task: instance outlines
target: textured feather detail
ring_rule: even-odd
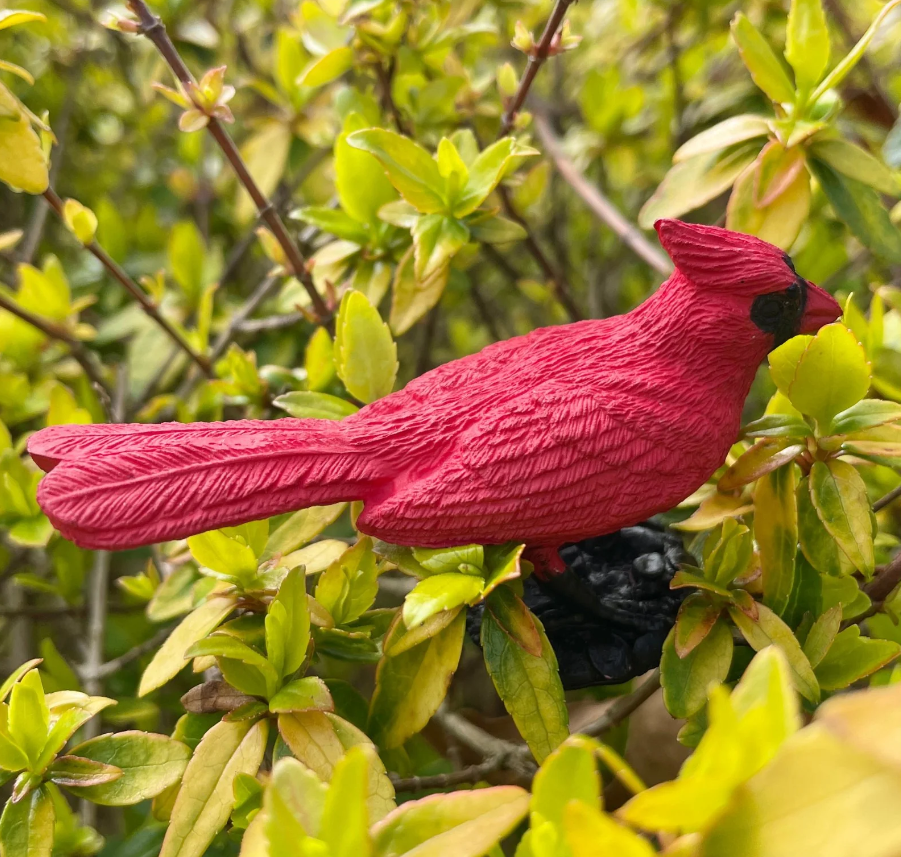
[[[85,548],[119,549],[183,537],[191,534],[321,504],[365,498],[369,490],[383,478],[339,422],[287,419],[276,422],[250,421],[184,425],[175,423],[152,426],[62,426],[46,429],[34,435],[28,447],[37,460],[52,463],[52,470],[39,484],[38,501],[60,533]]]

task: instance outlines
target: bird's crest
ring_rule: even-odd
[[[703,288],[722,289],[757,294],[785,288],[796,278],[789,257],[780,249],[756,237],[718,227],[686,223],[673,219],[661,219],[654,224],[661,243],[679,271],[694,284]]]

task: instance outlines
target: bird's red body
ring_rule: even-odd
[[[365,501],[358,528],[391,543],[429,547],[521,541],[552,560],[561,544],[611,532],[672,507],[700,486],[723,461],[738,432],[742,406],[760,362],[774,345],[774,336],[751,318],[754,299],[801,282],[780,250],[753,238],[719,229],[662,221],[657,228],[677,271],[647,302],[625,316],[537,330],[435,369],[341,422],[289,419],[198,424],[56,426],[34,434],[28,448],[39,465],[52,471],[40,484],[38,500],[62,535],[85,547],[117,549],[171,539],[315,505],[354,500]],[[840,308],[826,293],[806,283],[796,332],[811,332],[839,316]]]

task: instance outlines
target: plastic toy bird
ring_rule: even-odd
[[[719,228],[661,219],[655,227],[677,270],[648,300],[626,315],[540,329],[439,367],[341,421],[284,419],[191,424],[54,426],[33,434],[27,447],[37,465],[50,472],[39,485],[38,502],[61,534],[86,549],[121,549],[172,539],[320,504],[363,500],[358,530],[395,544],[438,548],[470,543],[524,542],[539,575],[563,571],[559,546],[623,529],[675,505],[703,484],[723,461],[739,430],[741,409],[759,365],[769,351],[797,333],[812,333],[842,314],[831,295],[799,276],[782,250],[753,237]]]

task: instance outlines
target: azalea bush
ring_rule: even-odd
[[[0,688],[0,857],[125,857],[430,855],[552,857],[677,855],[887,857],[901,849],[899,747],[901,376],[900,40],[901,2],[797,0],[410,2],[406,0],[96,4],[26,0],[0,10],[0,561],[3,684]],[[798,273],[835,293],[845,309],[841,320],[777,347],[759,371],[736,444],[709,482],[662,518],[689,551],[670,586],[685,595],[656,670],[625,685],[564,692],[556,654],[522,587],[532,571],[519,544],[428,549],[387,544],[357,533],[358,503],[317,507],[129,552],[84,551],[57,534],[35,500],[40,474],[24,452],[30,433],[49,424],[293,417],[341,420],[435,366],[536,327],[628,311],[671,270],[648,228],[661,216],[681,216],[758,235],[789,251]],[[479,613],[478,647],[467,640],[467,617]]]

